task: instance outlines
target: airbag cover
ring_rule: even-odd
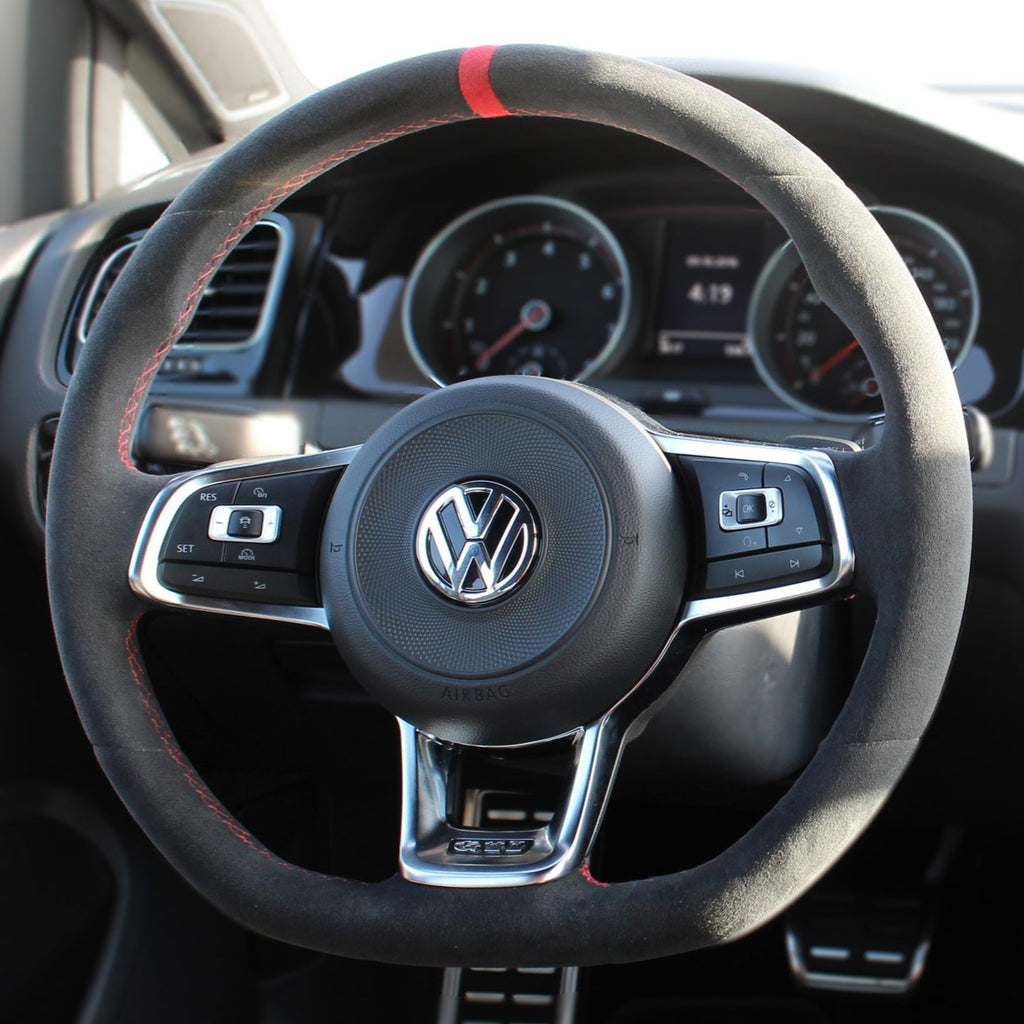
[[[513,744],[553,737],[594,719],[638,683],[667,640],[680,605],[686,571],[683,502],[668,462],[642,425],[624,409],[589,389],[563,381],[507,376],[464,382],[416,402],[390,421],[361,449],[339,484],[325,521],[320,580],[332,635],[360,682],[395,713],[435,736],[464,743]],[[522,582],[493,601],[471,605],[442,594],[416,561],[417,534],[433,501],[454,484],[492,481],[524,499],[536,530],[536,553]],[[452,553],[457,555],[464,539],[457,525],[452,532]]]

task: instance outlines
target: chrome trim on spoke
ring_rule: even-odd
[[[685,605],[677,630],[697,621],[746,613],[754,613],[763,608],[795,602],[824,598],[830,591],[840,591],[852,581],[855,559],[833,461],[823,450],[790,448],[778,445],[728,441],[651,432],[652,436],[666,454],[688,458],[705,458],[768,463],[795,467],[807,473],[816,485],[824,506],[832,555],[832,567],[819,578],[726,596],[694,598]]]
[[[273,458],[225,463],[193,473],[175,477],[154,499],[140,529],[129,568],[129,582],[133,590],[144,598],[179,608],[296,623],[328,628],[325,611],[322,607],[289,606],[254,603],[230,599],[197,597],[168,589],[159,581],[160,554],[178,511],[187,500],[201,490],[224,482],[346,467],[361,446],[353,446],[328,452],[278,459]]]
[[[539,829],[486,829],[453,827],[448,821],[449,771],[459,748],[431,737],[399,718],[401,742],[403,803],[399,860],[402,876],[413,882],[450,887],[506,887],[540,883],[564,876],[582,863],[596,834],[617,762],[622,739],[616,719],[606,716],[597,723],[575,733],[575,761],[566,796],[551,822]],[[454,843],[530,844],[523,853],[457,854],[450,852]]]

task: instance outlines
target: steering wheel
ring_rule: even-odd
[[[421,965],[599,964],[662,956],[717,944],[757,928],[803,893],[861,834],[905,771],[937,703],[953,654],[967,589],[972,517],[969,459],[960,401],[931,316],[902,260],[871,214],[816,156],[764,117],[710,86],[650,62],[559,48],[511,45],[445,52],[402,62],[327,89],[271,120],[217,159],[170,205],[141,243],[103,306],[66,397],[53,458],[46,535],[53,624],[73,699],[103,770],[133,816],[173,866],[226,915],[260,934],[332,954]],[[863,343],[881,386],[887,418],[879,444],[848,453],[677,435],[596,389],[565,381],[504,377],[465,381],[412,402],[358,448],[212,468],[171,478],[140,472],[132,458],[132,435],[150,383],[222,260],[258,219],[328,168],[394,138],[475,117],[539,117],[592,121],[644,136],[696,157],[740,185],[780,221],[795,242],[817,289]],[[235,819],[183,754],[154,696],[139,649],[139,623],[154,605],[303,623],[328,630],[357,679],[400,722],[403,781],[400,871],[373,884],[316,873],[282,859]],[[703,636],[719,627],[856,593],[868,595],[878,611],[861,669],[828,735],[786,793],[746,834],[705,864],[675,873],[613,884],[593,876],[588,859],[622,752]],[[555,816],[536,827],[480,827],[453,816],[449,800],[467,753],[548,748],[566,751],[567,774]]]

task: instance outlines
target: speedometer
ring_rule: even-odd
[[[878,384],[869,362],[857,339],[824,303],[811,282],[793,243],[783,245],[767,263],[754,290],[748,325],[753,359],[765,382],[786,402],[815,416],[841,420],[862,420],[883,411]],[[939,224],[909,210],[878,206],[873,212],[896,246],[925,298],[954,369],[960,365],[973,342],[979,317],[979,297],[975,275],[966,253],[953,236]]]
[[[471,210],[448,226],[426,247],[410,275],[404,297],[403,324],[409,350],[423,372],[439,385],[491,374],[511,373],[580,380],[608,367],[622,351],[628,335],[633,307],[631,280],[627,260],[617,239],[597,217],[578,205],[553,197],[519,196],[496,201]]]

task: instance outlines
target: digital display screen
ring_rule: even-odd
[[[759,226],[748,223],[698,223],[687,221],[673,221],[668,224],[660,295],[656,314],[654,354],[660,358],[684,358],[690,363],[713,365],[749,360],[749,341],[746,328],[747,312],[752,290],[764,261],[764,238]]]

